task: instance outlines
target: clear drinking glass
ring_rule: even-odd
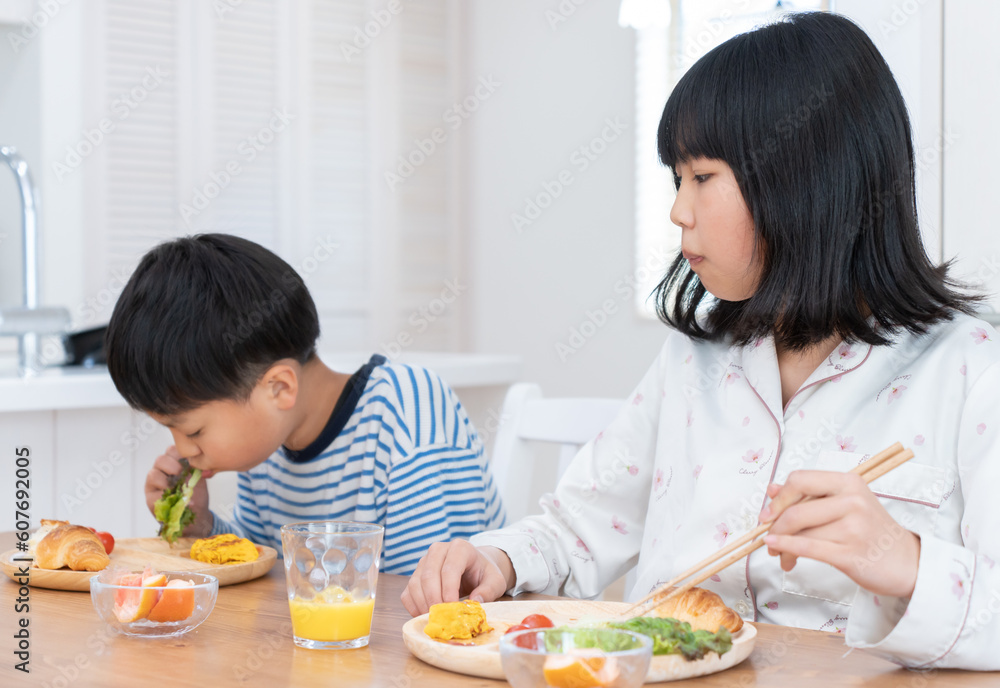
[[[342,521],[322,521],[289,524],[281,527],[281,534],[288,596],[295,644],[308,649],[347,649],[363,647],[368,644],[375,598],[380,555],[384,528],[376,524]]]

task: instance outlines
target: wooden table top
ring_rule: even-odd
[[[66,686],[182,686],[219,688],[233,685],[293,686],[322,685],[409,688],[415,686],[456,687],[508,685],[504,682],[473,678],[436,669],[411,656],[402,643],[401,627],[410,618],[398,599],[408,579],[390,575],[380,575],[371,640],[367,648],[343,651],[317,651],[297,648],[292,641],[289,611],[284,592],[284,571],[279,562],[266,577],[220,589],[215,610],[202,626],[178,638],[154,639],[125,637],[111,633],[94,611],[88,593],[30,589],[28,614],[13,613],[20,586],[5,578],[0,584],[0,685]],[[730,671],[674,684],[716,688],[763,686],[798,688],[805,686],[865,686],[885,688],[1000,686],[1000,673],[938,671],[927,674],[912,673],[858,650],[847,655],[841,635],[758,624],[759,639],[751,657]],[[30,676],[15,670],[14,645],[18,618],[29,618],[30,642]]]

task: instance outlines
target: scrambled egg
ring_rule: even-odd
[[[199,539],[192,544],[190,552],[191,558],[203,562],[216,565],[240,563],[255,561],[259,556],[259,552],[254,544],[244,538],[240,538],[233,534],[223,534],[212,538]]]
[[[468,600],[463,602],[443,603],[435,604],[430,607],[428,623],[423,631],[432,638],[440,640],[449,640],[456,639],[467,640],[493,629],[487,623],[486,614],[478,601]]]

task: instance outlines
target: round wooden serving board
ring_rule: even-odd
[[[541,600],[537,601],[510,601],[486,603],[482,605],[487,615],[487,620],[493,631],[475,638],[476,645],[456,645],[431,639],[423,632],[428,620],[426,613],[403,624],[403,642],[413,655],[433,666],[458,673],[490,679],[505,679],[500,660],[499,639],[510,626],[518,624],[527,614],[538,613],[548,616],[556,626],[589,623],[611,619],[632,605],[620,602],[577,600]],[[734,635],[732,649],[721,656],[711,652],[700,660],[689,661],[678,655],[653,656],[645,683],[653,683],[685,679],[723,671],[739,663],[749,656],[755,644],[757,630],[752,624],[744,623],[742,629]]]
[[[148,565],[160,572],[185,571],[207,574],[217,577],[221,586],[248,581],[264,575],[271,569],[277,558],[277,551],[271,547],[256,545],[260,555],[256,561],[226,565],[213,565],[191,559],[188,551],[195,538],[181,538],[172,546],[159,538],[133,538],[117,540],[110,556],[110,567],[117,567],[133,571],[140,571]],[[29,572],[29,585],[33,587],[72,591],[90,591],[90,578],[97,572],[73,571],[66,568],[55,570],[40,569],[31,565]],[[16,562],[16,558],[25,554],[14,549],[0,555],[0,568],[12,580],[17,580],[19,568],[31,562]]]

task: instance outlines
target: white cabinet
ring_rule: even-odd
[[[30,506],[31,524],[34,528],[43,517],[65,520],[110,532],[117,537],[155,534],[157,526],[142,500],[142,485],[153,460],[169,442],[169,433],[148,419],[121,406],[0,413],[0,446],[11,455],[0,475],[0,494],[9,508],[0,518],[0,530],[14,530],[13,500],[15,492],[14,450],[24,446],[30,448]]]

